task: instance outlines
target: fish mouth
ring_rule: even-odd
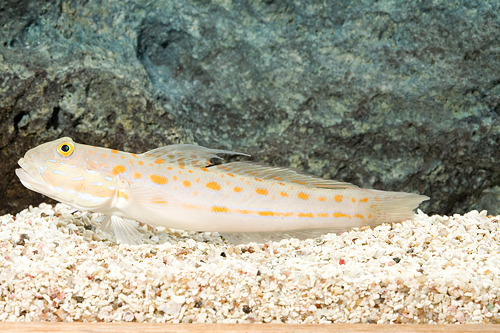
[[[21,158],[17,163],[22,167],[15,170],[16,174],[20,180],[23,185],[29,189],[41,193],[47,193],[51,188],[44,180],[41,175],[34,166],[23,158]]]

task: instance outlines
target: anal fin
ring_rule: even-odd
[[[306,229],[304,230],[295,230],[275,232],[232,232],[228,233],[220,232],[219,234],[228,242],[236,245],[241,244],[246,244],[251,242],[260,243],[267,243],[271,241],[279,242],[284,239],[296,238],[300,240],[317,238],[324,234],[341,231],[342,230],[334,230],[330,229],[326,230],[318,229]]]

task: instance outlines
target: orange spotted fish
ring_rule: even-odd
[[[220,159],[219,154],[249,155],[224,150],[212,149],[194,145],[178,144],[158,148],[142,154],[136,154],[75,143],[71,138],[64,137],[29,150],[18,162],[21,167],[16,173],[23,185],[30,189],[77,208],[106,214],[101,227],[108,232],[112,227],[117,238],[121,243],[140,244],[141,235],[135,228],[135,220],[151,225],[178,229],[221,232],[233,237],[233,241],[242,240],[265,240],[266,235],[310,236],[368,225],[400,221],[412,218],[414,209],[429,197],[407,193],[363,189],[348,183],[322,179],[285,168],[265,166],[251,162],[235,162],[213,165],[209,159]]]

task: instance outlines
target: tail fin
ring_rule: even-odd
[[[371,218],[368,222],[369,225],[376,225],[384,223],[398,222],[412,218],[414,214],[414,210],[420,205],[421,202],[431,199],[428,196],[402,192],[396,192],[373,190],[368,190],[374,197],[374,202],[370,209]]]

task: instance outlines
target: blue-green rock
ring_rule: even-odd
[[[30,147],[61,135],[71,135],[78,141],[139,151],[172,142],[192,142],[215,148],[227,148],[250,153],[258,160],[269,164],[294,167],[320,176],[351,182],[364,187],[422,193],[433,198],[423,206],[428,213],[452,214],[477,209],[499,214],[500,163],[498,154],[500,101],[499,1],[229,1],[66,1],[38,2],[9,0],[0,5],[0,77],[1,167],[8,173],[0,189],[8,192],[13,202],[0,204],[4,212],[22,208],[33,199],[18,184],[13,173],[17,159]]]

